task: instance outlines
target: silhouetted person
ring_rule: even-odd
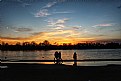
[[[59,64],[61,64],[62,63],[61,52],[58,53],[59,60]]]
[[[74,59],[74,63],[73,66],[77,66],[77,56],[76,52],[74,52],[73,59]]]
[[[58,52],[56,51],[54,55],[54,64],[57,59],[58,57]]]
[[[54,63],[59,64],[61,64],[62,63],[61,52],[58,53],[57,50],[54,55],[55,56],[54,59]]]
[[[7,58],[7,54],[5,57],[5,61]]]
[[[4,58],[7,59],[7,57]]]
[[[54,55],[57,60],[58,57],[58,52],[56,51]]]
[[[54,59],[54,64],[56,61],[56,64],[59,64],[59,53],[56,51],[54,55],[55,56]]]

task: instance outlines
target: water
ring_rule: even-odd
[[[83,49],[85,50],[50,50],[44,51],[46,50],[32,51],[0,51],[0,57],[1,59],[5,59],[6,56],[8,60],[52,60],[54,59],[54,55],[55,51],[61,51],[62,55],[62,59],[65,60],[73,60],[73,53],[76,52],[77,54],[77,56],[78,60],[89,59],[121,59],[121,49],[85,49],[87,50]],[[81,66],[86,66],[91,65],[95,66],[100,65],[115,64],[121,64],[121,61],[101,61],[99,62],[78,62],[78,65]],[[73,62],[66,62],[63,64],[72,65],[73,65]],[[45,63],[47,63],[46,61]]]

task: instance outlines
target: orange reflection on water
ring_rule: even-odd
[[[39,62],[39,64],[54,64],[54,62]]]

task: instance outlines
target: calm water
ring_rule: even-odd
[[[54,55],[55,51],[61,51],[62,55],[62,59],[65,60],[70,60],[74,59],[72,57],[74,52],[77,52],[77,57],[79,60],[88,59],[121,59],[121,49],[89,49],[85,50],[53,50],[43,51],[45,50],[37,51],[0,51],[0,57],[1,59],[5,59],[6,56],[8,60],[52,60],[54,59]],[[83,66],[94,65],[99,65],[114,64],[121,64],[121,61],[114,61],[116,62],[111,61],[107,62],[109,61],[105,61],[101,62],[78,62],[79,67],[80,66],[83,65],[81,66],[85,65]],[[65,62],[64,64],[72,65],[74,63],[72,62]]]

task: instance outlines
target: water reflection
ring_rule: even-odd
[[[31,60],[29,59],[34,60],[53,60],[55,51],[61,51],[63,61],[64,60],[70,60],[74,59],[72,57],[74,52],[76,52],[78,54],[78,58],[79,60],[86,59],[121,59],[121,49],[91,49],[93,50],[89,49],[87,50],[53,50],[43,51],[45,50],[37,51],[0,51],[0,56],[2,59],[6,59],[4,58],[7,57],[7,59],[11,59],[26,60]]]
[[[7,59],[8,60],[52,60],[54,59],[54,55],[55,51],[61,51],[63,61],[64,60],[73,60],[73,54],[75,51],[78,55],[78,60],[89,59],[121,59],[121,49],[88,49],[86,50],[51,50],[43,51],[45,50],[35,51],[0,51],[0,58],[3,60]],[[107,62],[98,62],[92,63],[94,62],[89,63],[85,62],[81,63],[82,62],[73,63],[75,62],[69,63],[70,62],[64,64],[69,64],[73,65],[73,64],[77,65],[75,64],[80,65],[87,65],[85,64],[89,65],[93,63],[93,64],[98,65],[100,64],[101,65],[105,64]],[[115,63],[114,61],[113,63]]]

